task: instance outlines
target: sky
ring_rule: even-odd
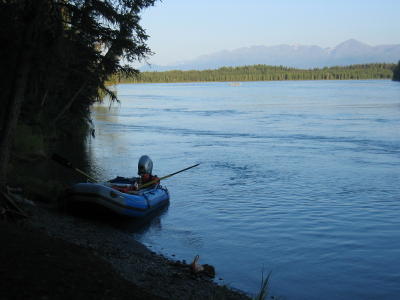
[[[391,44],[400,44],[400,0],[394,0],[247,0],[243,1],[233,0],[164,0],[156,2],[156,5],[143,11],[141,24],[149,36],[148,45],[155,54],[147,61],[152,64],[167,65],[188,60],[204,55],[224,50],[230,50],[257,45],[271,46],[281,44],[300,45],[317,45],[323,47],[333,47],[346,40],[353,38],[370,45]]]

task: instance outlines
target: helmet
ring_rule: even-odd
[[[152,173],[153,163],[149,156],[145,155],[144,155],[140,157],[138,164],[138,175],[142,175],[146,173],[150,174]]]

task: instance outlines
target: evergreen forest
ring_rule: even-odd
[[[299,69],[280,66],[257,65],[234,67],[224,67],[213,70],[198,70],[182,71],[178,70],[159,72],[142,72],[138,77],[128,76],[113,77],[113,83],[161,83],[184,82],[211,82],[215,81],[224,82],[249,81],[263,81],[286,80],[329,80],[374,79],[392,79],[393,71],[395,64],[378,63],[373,64],[363,64],[344,66],[340,66],[310,69]]]

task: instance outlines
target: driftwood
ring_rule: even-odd
[[[203,265],[199,263],[199,255],[196,255],[193,261],[189,266],[192,274],[203,274],[209,277],[214,278],[215,276],[215,269],[212,265],[204,264]]]
[[[1,192],[1,196],[2,200],[0,203],[0,215],[5,218],[11,217],[26,218],[28,217],[27,213],[17,204],[14,198],[8,190],[6,191]]]

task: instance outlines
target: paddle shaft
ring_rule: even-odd
[[[98,181],[87,174],[83,171],[73,166],[72,163],[57,154],[54,153],[52,156],[52,159],[62,165],[68,168],[72,169],[77,172],[83,175],[87,178],[92,182],[94,183]]]
[[[198,166],[201,164],[196,164],[191,166],[178,171],[162,177],[139,186],[138,190],[152,185],[164,179],[168,178],[177,174],[185,171]]]
[[[66,167],[72,169],[88,178],[91,182],[96,182],[98,181],[87,174],[83,171],[73,166],[72,163],[57,154],[53,154],[52,157],[53,160]],[[152,185],[164,179],[168,178],[177,174],[185,171],[198,166],[201,164],[196,164],[178,171],[167,175],[155,180],[153,180],[149,182],[142,185],[140,185],[138,189],[141,189]]]

